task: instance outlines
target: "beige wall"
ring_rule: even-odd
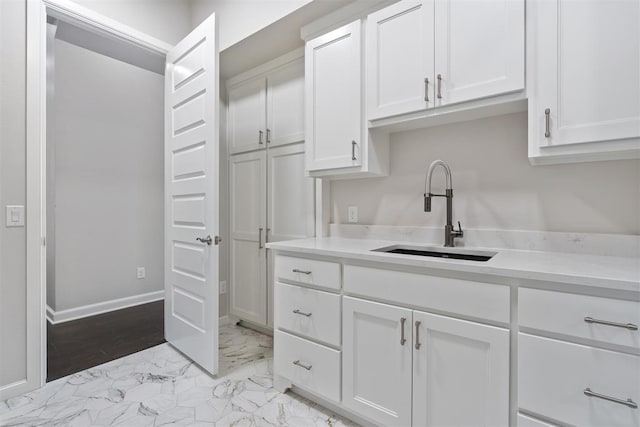
[[[0,236],[0,391],[4,385],[24,379],[26,375],[26,303],[25,228],[5,228],[5,205],[25,205],[25,65],[26,43],[25,31],[26,5],[25,0],[0,0],[0,205],[1,209]]]
[[[530,166],[527,157],[527,121],[526,112],[399,133],[391,135],[390,160],[390,173],[388,177],[332,182],[331,188],[332,222],[347,223],[347,210],[349,206],[359,206],[359,223],[366,224],[428,226],[442,226],[445,220],[444,199],[434,199],[432,213],[423,213],[423,199],[425,171],[433,160],[444,159],[452,168],[454,195],[454,221],[460,220],[463,227],[497,229],[605,233],[640,234],[640,160],[616,161],[544,166]],[[442,172],[436,171],[433,191],[443,188]]]

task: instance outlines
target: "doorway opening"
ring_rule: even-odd
[[[69,23],[49,17],[47,24],[46,230],[47,368],[46,380],[51,381],[165,342],[164,330],[164,59],[131,44],[118,43]]]

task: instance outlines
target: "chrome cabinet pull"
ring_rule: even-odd
[[[419,341],[419,328],[421,324],[421,322],[420,321],[416,321],[415,324],[415,340],[416,338],[415,345],[415,349],[418,350],[420,349],[421,345],[421,344]]]
[[[197,237],[196,240],[202,243],[205,243],[210,246],[211,245],[213,240],[212,239],[210,235],[207,235],[205,238]],[[218,243],[216,240],[216,244]]]
[[[429,101],[428,92],[429,80],[430,79],[426,78],[424,80],[424,101],[428,103]]]
[[[353,161],[357,160],[355,152],[356,147],[356,143],[354,139],[352,142],[352,161]]]
[[[625,399],[627,400],[620,399],[605,395],[594,392],[589,388],[585,388],[584,393],[586,396],[599,398],[605,400],[624,405],[634,409],[638,409],[638,404],[634,402],[631,398]]]
[[[585,317],[584,320],[585,322],[590,323],[600,324],[609,326],[625,328],[631,330],[638,330],[638,326],[632,323],[622,323],[614,322],[603,320],[596,319],[589,317]]]
[[[267,128],[266,131],[266,143],[269,144],[271,143],[270,135],[271,133],[270,129]]]
[[[546,138],[549,138],[551,134],[550,133],[550,110],[551,109],[547,108],[545,110],[545,134],[544,134]]]
[[[263,144],[263,133],[265,133],[261,130],[259,130],[258,133],[259,139],[258,137],[258,142],[259,144]]]
[[[300,315],[307,317],[311,317],[312,315],[312,313],[308,313],[300,311],[299,309],[296,309],[292,311],[294,312],[292,313]]]
[[[294,363],[293,364],[297,366],[301,367],[309,371],[312,369],[312,365],[306,365],[300,362],[300,360],[296,360],[292,362]]]
[[[263,228],[259,228],[258,243],[259,250],[260,249],[264,248],[264,246],[262,242],[262,238]]]
[[[307,271],[294,268],[291,272],[305,274],[305,275],[309,275],[313,272],[311,271]]]
[[[441,90],[442,82],[442,78],[441,74],[438,74],[437,77],[437,97],[438,99],[442,99]]]
[[[401,337],[400,342],[401,346],[404,346],[405,342],[406,344],[405,333],[405,326],[406,318],[403,317],[400,319],[401,323]]]

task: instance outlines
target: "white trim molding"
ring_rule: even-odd
[[[64,310],[56,311],[47,305],[46,311],[47,315],[47,320],[54,325],[70,321],[110,312],[126,308],[157,301],[164,299],[164,290],[122,298],[102,302],[73,308]]]

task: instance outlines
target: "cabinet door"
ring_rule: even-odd
[[[525,27],[524,29],[525,15],[524,0],[435,0],[435,45],[436,105],[445,105],[524,89]]]
[[[380,425],[395,426],[411,426],[412,343],[411,336],[412,314],[410,310],[389,305],[366,301],[348,297],[343,297],[343,404],[348,408]],[[401,341],[404,332],[405,342]]]
[[[249,151],[264,147],[266,139],[266,81],[264,77],[261,77],[238,83],[228,89],[228,141],[230,154]]]
[[[507,426],[509,421],[509,332],[504,329],[422,312],[413,311],[414,352],[413,359],[413,426]]]
[[[304,61],[300,58],[267,75],[267,130],[266,141],[271,146],[304,141]]]
[[[362,136],[361,60],[362,52],[361,21],[357,21],[308,42],[305,47],[305,104],[306,124],[305,128],[307,145],[306,166],[308,170],[324,170],[358,166],[362,164],[361,148],[363,143]]]
[[[231,238],[230,247],[231,313],[245,320],[266,324],[267,318],[266,253],[264,247],[264,241],[266,230],[266,152],[263,150],[255,152],[230,156],[230,210]]]
[[[404,0],[374,13],[368,16],[366,27],[367,118],[371,120],[433,107],[434,103],[434,0]]]
[[[532,33],[535,38],[535,65],[536,99],[529,109],[534,109],[528,126],[535,126],[534,137],[539,146],[549,146],[640,137],[640,2],[631,0],[596,1],[551,0],[542,2],[533,2],[531,6],[537,16],[534,22],[536,26]],[[549,109],[549,120],[545,114],[545,109]],[[548,120],[549,132],[545,135]]]

